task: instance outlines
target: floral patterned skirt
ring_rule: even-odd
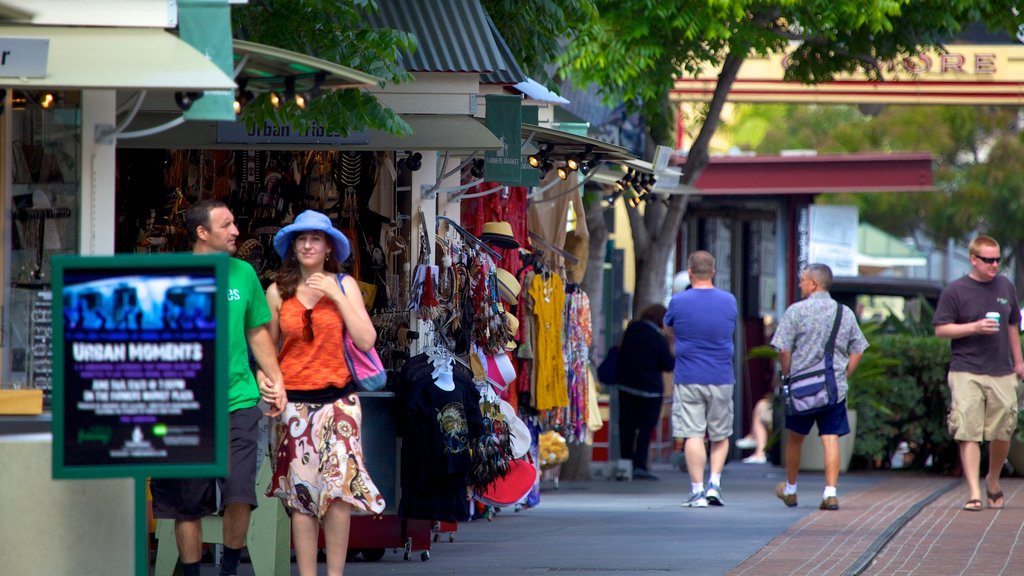
[[[385,501],[366,470],[360,438],[361,408],[358,395],[354,393],[328,404],[289,402],[285,410],[272,424],[271,440],[277,448],[273,476],[267,495],[281,498],[288,510],[322,518],[331,503],[338,499],[351,505],[354,511],[378,514],[385,509]]]

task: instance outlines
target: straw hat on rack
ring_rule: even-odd
[[[506,350],[513,351],[517,348],[518,344],[514,340],[515,336],[519,329],[520,323],[517,317],[509,311],[505,311],[505,315],[507,319],[511,338],[505,345]]]
[[[512,305],[517,304],[521,286],[519,282],[511,272],[501,268],[497,268],[496,275],[498,282],[498,290],[500,298],[505,302]]]
[[[487,243],[501,248],[510,249],[516,249],[520,248],[520,243],[516,240],[510,223],[502,221],[503,222],[488,222],[483,225],[482,233],[478,238]]]

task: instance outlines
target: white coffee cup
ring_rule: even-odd
[[[993,320],[998,323],[1001,319],[1001,315],[1000,312],[988,312],[985,316],[986,319]]]

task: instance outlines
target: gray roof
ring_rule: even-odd
[[[485,73],[505,71],[508,67],[488,24],[486,14],[478,0],[378,0],[379,14],[367,14],[367,21],[375,28],[389,28],[414,34],[418,43],[415,53],[402,55],[404,67],[411,72],[468,72]]]
[[[506,67],[505,69],[486,74],[481,74],[481,82],[485,84],[519,84],[529,79],[521,69],[507,44],[495,25],[490,15],[485,13],[486,20],[493,37],[496,42]]]

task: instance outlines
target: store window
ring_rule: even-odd
[[[81,112],[79,92],[13,91],[5,113],[11,115],[10,132],[7,137],[11,147],[9,179],[6,196],[9,205],[5,262],[5,285],[3,326],[4,372],[2,388],[42,388],[47,399],[51,390],[50,257],[59,254],[76,254],[79,250],[80,185],[81,173]]]

